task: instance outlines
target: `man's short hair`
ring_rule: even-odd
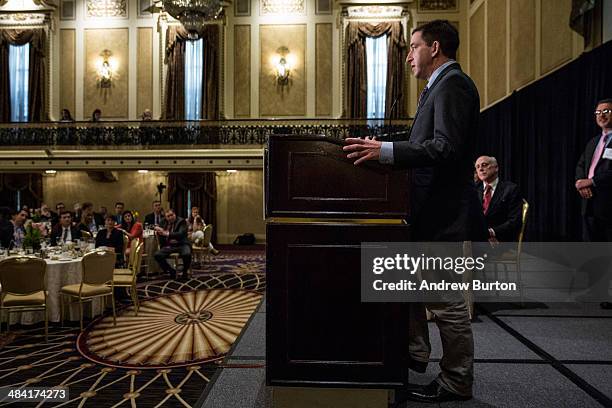
[[[192,206],[192,210],[195,209],[199,210],[199,207],[197,206]]]
[[[123,202],[116,202],[115,205],[115,207],[120,206],[122,206],[123,208],[124,204]]]
[[[167,209],[165,213],[166,215],[170,212],[174,213],[175,215],[176,213],[176,211],[172,208],[168,208],[170,209]]]
[[[612,98],[606,98],[604,99],[603,99],[597,102],[596,106],[600,105],[601,104],[608,103],[612,104]]]
[[[60,214],[60,219],[63,215],[67,214],[71,216],[72,218],[72,214],[71,212],[66,210],[67,211],[62,211]]]
[[[434,41],[438,41],[443,54],[447,57],[452,59],[456,59],[457,50],[459,46],[459,34],[456,28],[447,20],[435,20],[423,24],[415,28],[411,33],[421,32],[421,35],[424,41],[428,46],[432,45]]]
[[[81,210],[84,210],[88,208],[93,208],[93,203],[91,202],[83,202],[81,206]]]
[[[161,206],[161,201],[159,200],[154,200],[152,203],[153,205],[157,203],[159,203]]]

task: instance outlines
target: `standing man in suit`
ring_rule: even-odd
[[[581,213],[583,220],[583,241],[588,242],[612,242],[612,97],[598,102],[594,113],[596,122],[601,132],[589,141],[577,164],[575,186],[582,199]],[[591,291],[598,296],[608,297],[609,274],[605,270],[610,268],[610,264],[606,260],[605,264],[594,265],[589,274]],[[607,301],[600,304],[602,308],[612,309],[612,303]]]
[[[152,226],[157,225],[161,225],[164,219],[164,215],[163,210],[161,205],[161,201],[155,200],[152,204],[153,209],[152,213],[146,215],[144,221],[146,225],[150,225]]]
[[[156,226],[155,230],[159,240],[160,245],[160,249],[153,255],[163,271],[167,273],[175,280],[177,276],[177,271],[168,265],[167,258],[173,253],[178,253],[182,260],[183,264],[183,277],[186,278],[191,262],[191,245],[188,236],[188,227],[185,219],[177,217],[173,209],[169,209],[165,214],[165,222],[160,226]]]
[[[516,242],[522,223],[521,217],[522,213],[522,201],[520,192],[518,186],[512,182],[499,180],[498,173],[498,164],[495,157],[485,156],[480,156],[475,163],[475,168],[480,181],[477,186],[480,200],[487,224],[489,235],[489,241],[492,245],[498,242]]]
[[[478,122],[480,105],[478,92],[472,80],[464,74],[455,59],[459,43],[458,31],[447,20],[436,20],[422,25],[413,30],[407,60],[415,77],[428,81],[421,95],[408,140],[396,142],[381,142],[371,138],[348,138],[344,150],[350,152],[347,157],[358,165],[367,160],[373,160],[403,168],[412,168],[411,203],[411,225],[413,237],[418,241],[460,242],[486,239],[486,228],[482,214],[478,207],[478,200],[473,179],[473,160],[475,136],[478,132]],[[441,372],[435,381],[423,386],[411,386],[404,399],[436,403],[447,401],[470,399],[472,395],[473,373],[473,337],[467,304],[459,294],[440,303],[427,303],[427,309],[435,315],[443,346],[443,357],[440,363]],[[431,349],[424,306],[420,304],[412,304],[410,327],[410,368],[419,372],[425,371]]]

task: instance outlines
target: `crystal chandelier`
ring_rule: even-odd
[[[223,16],[224,8],[232,4],[227,0],[162,0],[163,6],[166,12],[176,19],[180,21],[186,30],[190,33],[197,33],[201,31],[205,21],[217,20]]]

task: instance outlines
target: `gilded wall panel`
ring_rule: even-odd
[[[260,116],[276,117],[285,116],[306,116],[306,64],[305,57],[306,35],[306,25],[260,25],[260,51],[259,104]],[[288,49],[288,60],[293,62],[289,79],[287,84],[281,84],[277,81],[274,58],[278,55],[283,46]]]
[[[561,64],[571,59],[572,55],[572,32],[568,24],[571,8],[571,0],[542,0],[541,27],[541,74],[544,74],[555,68]]]
[[[316,52],[315,50],[316,70],[315,75],[316,81],[315,104],[315,114],[318,116],[330,116],[332,113],[332,105],[333,73],[332,69],[333,55],[333,50],[332,23],[323,23],[321,24],[316,24]]]
[[[251,111],[250,109],[251,105],[251,25],[236,25],[234,28],[234,117],[238,118],[245,117],[250,117]]]
[[[511,89],[516,89],[535,79],[535,2],[532,0],[512,0],[510,3],[510,83]]]
[[[484,97],[485,83],[485,8],[482,4],[470,18],[470,65],[469,63],[470,69],[469,74],[477,87],[480,95],[480,100],[481,108],[485,103]]]
[[[487,102],[485,103],[490,104],[506,95],[506,75],[507,71],[506,58],[507,54],[506,47],[507,32],[506,23],[506,0],[489,0],[488,4],[487,21]],[[481,99],[485,97],[481,93]]]
[[[76,57],[75,51],[76,43],[76,30],[72,29],[61,29],[60,34],[60,109],[66,108],[69,109],[73,117],[75,116],[76,106],[76,99],[75,95],[76,89],[75,69]],[[59,114],[59,112],[53,112],[53,115]]]
[[[152,54],[153,50],[152,46],[153,36],[153,32],[152,28],[138,28],[138,32],[137,39],[138,43],[137,50],[137,115],[141,115],[145,109],[153,110],[153,58]]]
[[[94,109],[99,108],[102,112],[102,118],[127,119],[128,117],[129,51],[129,37],[127,28],[119,29],[85,29],[85,68],[84,85],[84,117],[89,118]],[[116,67],[110,83],[110,87],[103,88],[98,76],[97,65],[103,59],[101,55],[104,50],[108,50],[112,53],[111,58],[115,61]]]

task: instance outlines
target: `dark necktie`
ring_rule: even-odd
[[[488,210],[491,201],[492,195],[492,188],[488,183],[485,187],[484,193],[483,204],[483,213],[486,214]]]
[[[422,102],[428,91],[428,87],[426,85],[421,92],[419,96],[417,107],[417,111],[420,107]]]
[[[63,228],[62,241],[65,242],[66,242],[67,234],[67,229],[65,228]]]

